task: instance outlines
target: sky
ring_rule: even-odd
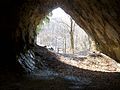
[[[58,19],[62,19],[64,21],[68,22],[69,24],[70,20],[69,19],[70,15],[67,14],[64,10],[59,7],[59,8],[54,9],[52,12],[53,15],[52,15],[51,19],[57,18]]]
[[[61,18],[69,17],[65,14],[64,9],[63,11],[60,7],[58,8],[57,8],[52,11],[53,15],[52,18],[60,18],[63,17]]]

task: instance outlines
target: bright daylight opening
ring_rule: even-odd
[[[86,52],[90,50],[90,39],[83,29],[78,26],[73,19],[60,8],[58,8],[52,11],[52,15],[50,15],[46,18],[49,18],[49,21],[45,21],[46,23],[42,26],[41,30],[38,35],[37,38],[37,44],[41,46],[45,46],[50,49],[51,49],[55,52],[57,53],[74,54],[79,53],[81,51],[86,51]]]
[[[37,27],[37,39],[36,41],[37,45],[47,48],[50,51],[55,53],[60,57],[60,61],[70,65],[75,66],[79,68],[87,69],[95,71],[112,72],[120,72],[120,68],[119,64],[109,57],[98,51],[96,49],[94,42],[87,34],[82,28],[80,28],[72,18],[72,17],[65,13],[61,8],[56,8],[58,9],[55,9],[50,13],[45,18],[42,22],[42,24],[39,24]]]

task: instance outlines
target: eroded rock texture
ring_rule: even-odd
[[[71,15],[74,20],[91,36],[96,43],[97,47],[97,48],[117,61],[120,62],[120,16],[120,4],[119,0],[16,0],[12,1],[8,0],[1,3],[1,12],[2,10],[1,19],[1,32],[0,30],[1,38],[1,45],[0,49],[1,49],[2,56],[5,56],[3,61],[5,65],[7,61],[8,61],[9,66],[11,62],[12,67],[17,54],[18,56],[20,52],[28,49],[32,46],[34,46],[36,33],[35,32],[36,27],[45,16],[46,15],[55,8],[60,7],[66,11],[69,15]],[[6,57],[7,56],[8,56],[10,60],[4,61],[8,57]],[[10,11],[9,13],[7,12]]]
[[[71,3],[72,5],[69,4],[70,9],[68,13],[72,16],[81,27],[85,29],[85,30],[96,42],[97,48],[98,48],[104,53],[117,60],[118,61],[120,61],[120,28],[119,20],[120,10],[119,8],[120,2],[116,0],[112,1],[113,0],[107,1],[109,0],[91,0],[93,1],[85,0],[78,0],[74,1],[70,0],[72,1],[67,3]],[[67,9],[66,11],[68,11]]]

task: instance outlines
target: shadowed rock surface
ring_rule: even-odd
[[[16,89],[13,85],[10,84],[11,82],[15,82],[14,84],[18,84],[16,82],[17,81],[21,80],[23,73],[26,73],[25,69],[27,67],[27,73],[29,73],[32,71],[28,68],[35,64],[34,63],[31,59],[35,59],[33,57],[29,56],[22,58],[24,63],[29,62],[31,63],[29,65],[25,65],[25,68],[20,64],[19,60],[18,60],[22,55],[27,56],[25,54],[30,51],[35,47],[36,29],[37,25],[42,21],[45,16],[46,15],[54,9],[58,7],[60,7],[64,10],[70,15],[71,15],[78,25],[82,27],[87,33],[87,34],[91,36],[95,42],[97,47],[101,52],[106,54],[114,59],[119,62],[120,62],[120,19],[120,1],[118,0],[2,0],[4,1],[0,1],[0,12],[1,10],[0,19],[0,42],[1,40],[0,47],[0,53],[1,57],[0,62],[0,82],[2,89],[7,88],[8,84],[12,87]],[[113,79],[109,79],[111,84],[107,85],[114,89],[119,86],[119,76],[115,74],[115,78]],[[101,73],[104,75],[113,75],[114,78],[114,73]],[[32,67],[33,72],[37,69],[36,67]],[[101,83],[101,87],[104,87],[105,85]],[[103,79],[98,82],[104,82],[104,79]],[[33,52],[32,51],[33,55],[35,54],[34,50]],[[29,61],[24,61],[27,60]],[[32,84],[28,85],[29,86]]]
[[[95,0],[90,1],[88,0],[43,0],[45,1],[39,0],[21,0],[20,2],[18,1],[14,2],[10,2],[11,4],[7,5],[10,6],[14,7],[10,9],[14,9],[16,10],[12,10],[14,13],[14,18],[15,22],[13,23],[16,28],[12,29],[15,30],[12,35],[14,35],[11,37],[15,37],[13,41],[15,44],[17,52],[22,49],[23,49],[24,46],[28,47],[32,44],[35,43],[35,35],[36,37],[35,31],[36,27],[45,16],[46,15],[54,9],[58,7],[60,7],[64,10],[70,15],[71,15],[74,20],[75,20],[77,24],[81,26],[87,33],[89,35],[95,40],[97,47],[99,50],[113,58],[119,62],[120,58],[120,30],[119,17],[120,13],[119,4],[120,4],[119,0]],[[12,14],[8,17],[10,20],[10,16],[11,16],[12,19]],[[9,24],[8,22],[8,26],[13,27]],[[11,5],[14,4],[13,6]]]
[[[44,47],[36,46],[36,47],[31,50],[33,51],[28,51],[25,55],[21,55],[19,59],[20,64],[21,64],[26,71],[27,73],[26,75],[19,77],[18,76],[20,75],[17,75],[18,79],[16,79],[15,75],[12,74],[12,75],[8,72],[3,73],[7,75],[7,77],[1,74],[2,78],[0,78],[1,82],[1,86],[0,89],[3,90],[116,90],[120,87],[119,85],[120,77],[120,73],[118,72],[109,72],[93,71],[72,66],[64,63],[59,60],[60,59],[59,56],[49,51],[45,48]],[[33,53],[31,52],[35,52],[34,56]],[[67,57],[72,58],[72,57],[67,56]],[[6,79],[4,78],[6,77]],[[43,53],[40,53],[41,52]],[[10,75],[12,76],[9,76]]]

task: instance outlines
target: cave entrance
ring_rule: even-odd
[[[94,71],[111,72],[118,72],[120,71],[120,67],[118,65],[114,60],[102,53],[96,50],[96,46],[91,38],[83,29],[78,26],[72,18],[72,17],[67,14],[60,8],[56,8],[46,16],[45,15],[45,19],[41,22],[43,23],[37,26],[37,33],[36,44],[45,48],[49,50],[47,51],[51,51],[56,54],[60,56],[59,57],[57,64],[59,62],[65,63],[65,65],[69,65],[74,66],[80,68],[86,69]],[[55,63],[53,62],[49,65],[53,67],[55,67],[53,66],[58,67],[53,64]],[[45,58],[47,55],[49,56],[48,60],[49,58],[52,62],[51,58],[52,57],[47,54],[46,53]]]
[[[36,43],[41,46],[46,46],[47,49],[48,47],[48,49],[53,51],[57,53],[71,54],[75,54],[80,53],[87,55],[87,54],[91,49],[91,45],[92,41],[90,37],[91,36],[88,36],[86,32],[76,24],[76,23],[72,18],[71,16],[64,12],[64,10],[59,7],[59,8],[54,9],[54,10],[47,15],[43,21],[42,24],[38,25],[37,29],[38,33],[37,34],[37,38]]]

